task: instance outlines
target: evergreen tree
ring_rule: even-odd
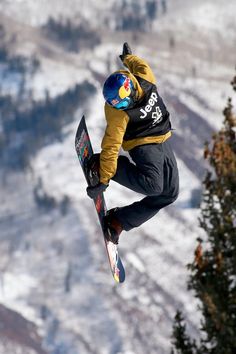
[[[202,314],[201,329],[201,337],[197,346],[195,341],[192,341],[186,333],[186,328],[181,314],[177,312],[173,332],[173,345],[172,354],[236,354],[236,348],[236,117],[233,111],[232,102],[230,98],[223,112],[224,116],[223,128],[213,135],[211,143],[206,144],[204,154],[212,169],[208,171],[204,182],[205,190],[201,209],[200,226],[205,230],[207,238],[204,242],[200,239],[196,249],[194,262],[188,266],[191,272],[188,287],[195,292],[195,296],[200,300],[200,310]],[[236,92],[236,75],[232,82],[233,88]]]

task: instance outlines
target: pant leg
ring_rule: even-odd
[[[152,217],[162,208],[174,202],[178,196],[179,184],[178,170],[175,158],[169,143],[168,144],[162,143],[164,144],[153,144],[137,147],[130,154],[136,165],[130,162],[128,158],[122,156],[119,158],[117,172],[113,179],[126,187],[142,194],[147,195],[147,197],[130,205],[118,209],[116,215],[125,230],[127,231],[135,227],[139,226]]]
[[[140,183],[139,172],[135,164],[132,163],[128,158],[128,157],[123,156],[119,156],[117,166],[117,170],[115,176],[111,179],[118,183],[127,188],[134,191],[135,192],[143,194],[145,193],[145,186],[144,188],[145,183],[144,181]],[[141,175],[141,178],[145,179],[145,177]]]
[[[175,201],[177,197],[173,195],[168,196],[162,195],[157,196],[150,196],[146,197],[139,201],[127,206],[118,209],[116,213],[116,217],[121,223],[124,230],[128,231],[143,224],[157,214],[159,210],[169,205]]]
[[[130,151],[130,155],[134,163],[132,163],[126,156],[121,156],[118,158],[117,171],[115,175],[112,179],[118,183],[138,193],[145,195],[154,195],[161,194],[163,190],[163,168],[164,160],[162,148],[161,144],[151,144],[147,145],[139,146]]]

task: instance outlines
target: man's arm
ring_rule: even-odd
[[[129,55],[126,55],[123,62],[124,64],[129,70],[133,75],[138,76],[154,84],[156,84],[156,80],[154,75],[150,67],[146,61],[137,56],[131,54],[127,54]]]
[[[107,122],[107,125],[106,129],[105,134],[102,141],[102,150],[100,156],[100,183],[108,184],[110,179],[115,175],[117,167],[117,162],[119,151],[121,147],[128,122],[129,119],[127,115],[124,111],[120,111],[115,109],[111,107],[106,104],[105,107],[105,114]]]

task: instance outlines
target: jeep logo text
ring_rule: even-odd
[[[143,114],[139,117],[142,119],[144,119],[147,115],[147,113],[151,111],[153,107],[158,100],[158,98],[157,93],[153,92],[152,92],[151,96],[148,101],[148,106],[147,104],[144,108],[140,109],[140,112]]]

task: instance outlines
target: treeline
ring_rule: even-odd
[[[201,321],[199,325],[198,338],[193,338],[188,332],[182,311],[177,312],[173,328],[173,346],[171,354],[236,354],[236,348],[236,114],[230,98],[223,112],[224,119],[222,128],[213,134],[211,141],[205,144],[204,156],[209,165],[204,181],[203,199],[201,205],[200,226],[205,233],[204,239],[198,238],[192,262],[188,265],[189,273],[188,288],[198,300],[198,310],[201,315]],[[236,75],[231,82],[236,95]]]
[[[3,25],[0,24],[0,76],[2,79],[0,82],[0,164],[12,168],[24,168],[29,165],[30,157],[40,148],[54,139],[62,139],[62,127],[73,120],[75,112],[79,106],[83,106],[89,96],[95,92],[95,88],[92,84],[85,82],[76,85],[62,94],[52,98],[47,91],[44,99],[36,102],[33,98],[33,94],[27,85],[27,81],[36,73],[40,66],[39,60],[35,57],[30,58],[12,53],[9,49],[14,45],[15,37],[7,35]],[[57,26],[52,20],[51,26]],[[67,34],[72,33],[72,28]],[[59,30],[59,36],[63,33]],[[81,34],[86,34],[86,31]]]
[[[50,97],[48,92],[44,100],[38,102],[32,101],[27,109],[21,106],[20,103],[10,96],[0,96],[0,113],[1,119],[0,142],[0,155],[1,163],[12,168],[24,168],[28,166],[31,156],[40,148],[53,140],[62,138],[62,127],[73,120],[75,111],[84,104],[88,96],[95,92],[95,86],[85,81],[84,83],[75,85],[73,88],[68,90],[64,93],[54,98]]]
[[[159,17],[163,15],[167,12],[167,0],[147,0],[140,2],[133,0],[124,0],[121,2],[117,3],[116,8],[116,24],[115,26],[116,30],[129,31],[139,31],[144,32],[150,29],[154,20]]]
[[[57,20],[51,17],[50,17],[46,25],[42,27],[43,32],[51,39],[55,41],[62,46],[67,50],[73,52],[79,52],[83,48],[93,48],[101,42],[99,37],[97,33],[90,28],[88,23],[83,22],[78,25],[73,24],[70,19],[65,20],[61,19],[62,20]]]
[[[61,200],[57,200],[54,196],[49,194],[45,189],[41,178],[39,178],[36,183],[33,190],[34,200],[38,208],[42,210],[47,212],[53,209],[58,209],[63,217],[64,216],[66,215],[69,209],[70,205],[70,198],[66,195],[63,196]]]
[[[9,73],[18,73],[23,75],[27,73],[29,73],[32,75],[36,73],[40,66],[40,61],[36,58],[38,57],[34,56],[27,58],[21,55],[13,55],[9,53],[8,47],[15,41],[15,37],[13,35],[11,38],[7,38],[6,32],[4,27],[1,23],[0,25],[0,64],[4,64],[5,68],[2,68],[3,76],[8,74]]]

